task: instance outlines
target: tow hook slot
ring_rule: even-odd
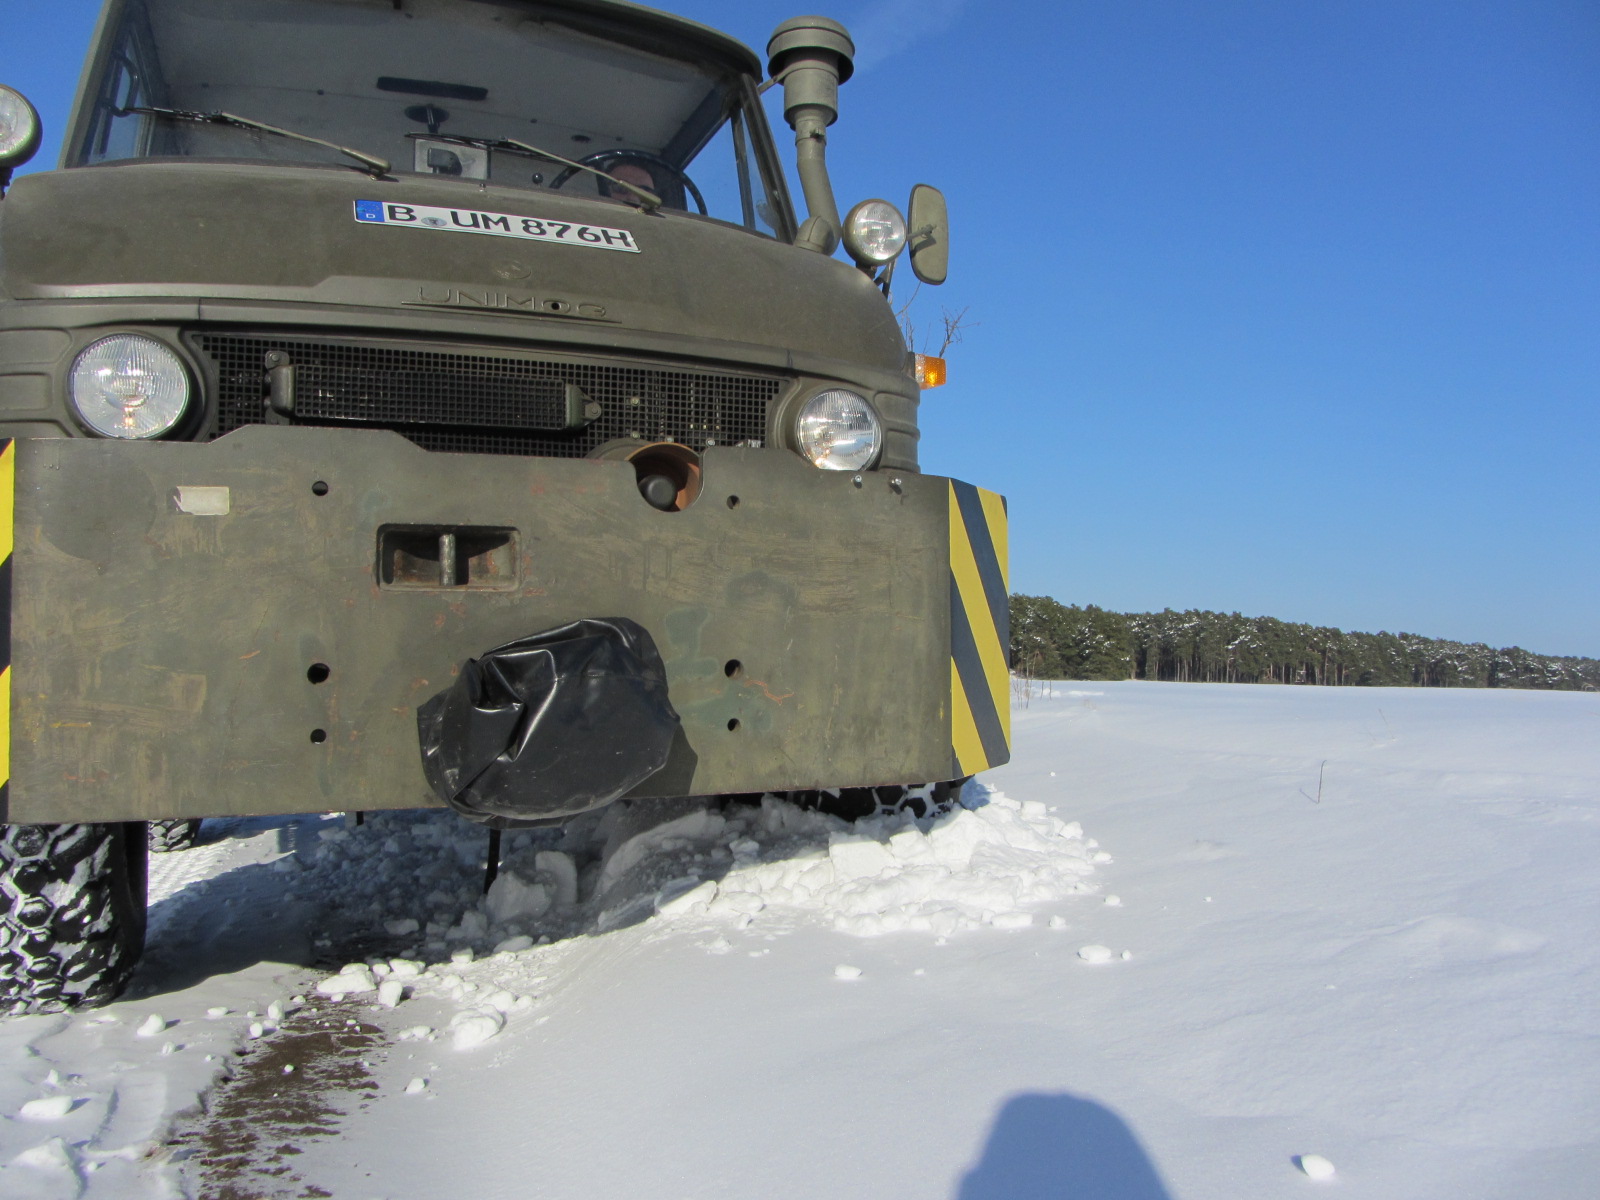
[[[517,582],[518,534],[514,528],[429,525],[385,525],[378,530],[377,568],[379,581],[383,587],[414,589],[490,590],[514,588]]]
[[[604,459],[622,459],[632,463],[639,493],[650,506],[664,512],[682,512],[695,502],[702,488],[702,468],[699,454],[687,445],[671,442],[644,443],[640,441],[621,439],[598,448],[594,456]]]

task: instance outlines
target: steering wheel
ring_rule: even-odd
[[[625,148],[599,151],[588,155],[578,160],[584,167],[597,167],[604,162],[636,162],[668,173],[674,181],[679,182],[693,199],[700,215],[707,215],[707,207],[701,192],[682,169],[655,153],[638,149]],[[552,189],[558,189],[578,171],[576,167],[568,167],[554,177],[547,186]]]

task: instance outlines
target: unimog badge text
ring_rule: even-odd
[[[434,285],[418,285],[415,297],[401,302],[411,306],[436,307],[457,307],[543,315],[572,316],[601,321],[607,317],[608,309],[602,305],[559,298],[542,298],[530,293],[505,290],[489,287]]]
[[[474,210],[362,200],[357,200],[354,205],[356,222],[408,228],[483,234],[636,253],[641,252],[630,230]]]

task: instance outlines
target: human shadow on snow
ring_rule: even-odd
[[[1127,1124],[1111,1110],[1094,1101],[1067,1093],[1030,1093],[1012,1096],[1003,1106],[991,1130],[980,1162],[964,1176],[954,1200],[1172,1200],[1154,1165]]]

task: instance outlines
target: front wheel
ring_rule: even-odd
[[[201,827],[201,819],[181,819],[177,820],[160,820],[148,822],[148,844],[150,852],[159,853],[171,852],[190,848],[195,844]]]
[[[938,816],[957,802],[965,779],[953,781],[915,785],[891,785],[790,792],[787,798],[802,807],[811,808],[851,821],[908,810],[918,817]]]
[[[0,826],[0,1014],[21,1015],[103,1005],[114,999],[125,986],[142,952],[146,925],[147,833],[143,822],[122,823]]]

